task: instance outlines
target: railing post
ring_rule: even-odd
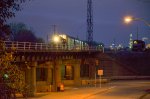
[[[48,44],[45,45],[46,51],[48,48]]]
[[[12,50],[14,47],[14,42],[12,42],[10,47],[11,47]]]
[[[22,43],[24,44],[24,49],[25,51],[25,46],[26,42]]]
[[[28,48],[30,51],[31,42],[29,42],[29,46]]]
[[[16,42],[16,49],[18,49],[18,42]]]
[[[42,51],[42,43],[40,43],[40,48]]]
[[[35,50],[37,50],[37,43],[35,43]]]

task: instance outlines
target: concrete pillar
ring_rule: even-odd
[[[49,87],[48,91],[52,91],[52,87],[51,89],[52,85],[53,77],[51,76],[53,76],[52,72],[53,74],[52,70],[53,70],[52,64],[50,62],[46,62],[47,68],[48,69],[47,82],[49,86]]]
[[[61,67],[62,63],[61,60],[54,60],[54,81],[53,79],[54,83],[53,81],[54,89],[53,87],[54,91],[58,91],[57,88],[58,86],[61,82]]]
[[[48,67],[48,75],[47,80],[48,84],[51,84],[52,80],[52,68]]]
[[[31,85],[30,83],[31,87],[31,96],[35,96],[36,90],[36,70],[37,62],[32,62],[31,67]]]
[[[88,60],[89,64],[89,79],[94,79],[95,77],[95,59],[90,59]]]
[[[80,86],[81,85],[80,72],[80,64],[79,60],[76,64],[75,62],[74,69],[74,83],[76,86]]]
[[[112,65],[112,77],[115,76],[116,76],[117,72],[116,68],[117,70],[116,66],[115,61],[115,59],[112,59],[111,61]]]
[[[31,73],[31,69],[26,68],[25,73],[25,83],[28,85],[30,85],[31,79],[31,75],[30,77]]]
[[[51,66],[50,62],[46,62],[47,69],[48,69],[47,82],[49,85],[51,82],[51,75],[52,77],[51,72]]]

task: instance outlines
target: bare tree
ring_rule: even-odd
[[[11,34],[9,38],[9,39],[13,41],[26,42],[40,42],[41,43],[45,41],[41,38],[36,38],[38,37],[34,34],[33,30],[29,29],[24,23],[11,23],[10,25],[12,33]]]
[[[10,34],[10,29],[8,25],[6,23],[7,20],[15,16],[15,12],[18,11],[22,10],[21,9],[20,4],[26,1],[27,0],[0,0],[0,34],[1,38],[0,39],[4,38],[1,36],[3,35],[4,36]]]

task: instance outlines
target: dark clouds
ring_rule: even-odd
[[[53,29],[52,30],[52,25],[56,24],[58,32],[68,34],[72,36],[77,36],[82,39],[86,40],[86,6],[87,0],[34,0],[23,4],[23,9],[21,12],[17,13],[16,18],[12,19],[13,22],[17,21],[18,22],[23,22],[33,28],[37,35],[46,39],[47,34],[51,34]],[[129,39],[129,34],[131,33],[135,34],[136,30],[137,24],[139,25],[139,30],[141,39],[144,36],[149,36],[150,39],[149,30],[142,22],[135,22],[131,24],[128,26],[124,24],[122,18],[126,15],[131,15],[149,20],[150,16],[149,11],[148,11],[150,7],[150,3],[145,3],[138,0],[93,0],[94,18],[94,40],[105,43],[105,45],[110,45],[113,41],[114,37],[115,38],[117,43],[123,43],[127,46]]]

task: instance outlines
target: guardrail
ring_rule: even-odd
[[[91,47],[87,46],[75,45],[71,45],[55,44],[40,43],[28,42],[22,42],[8,41],[4,41],[5,47],[7,49],[12,49],[19,50],[30,51],[28,50],[33,51],[103,51],[103,48],[100,48],[96,46]]]

